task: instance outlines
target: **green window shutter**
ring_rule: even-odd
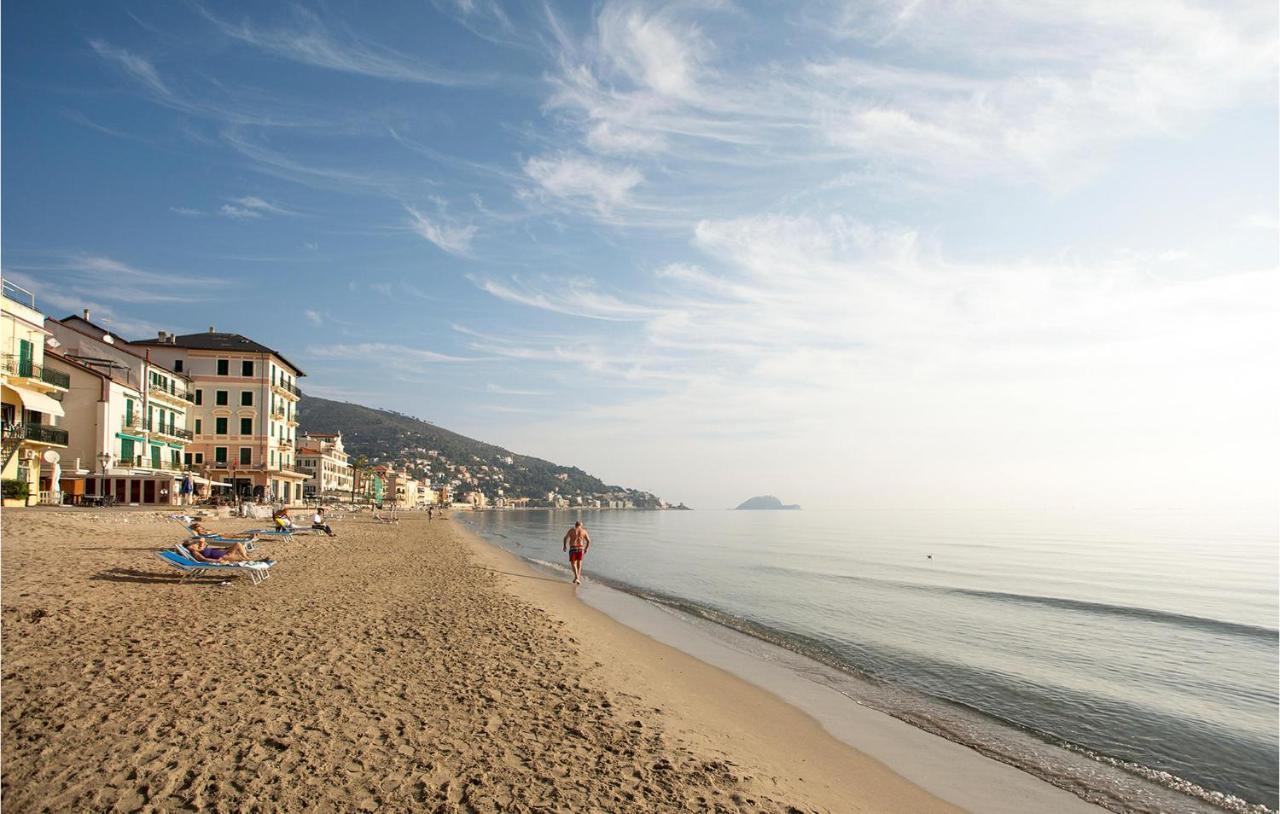
[[[121,451],[120,455],[122,463],[126,461],[130,463],[134,462],[135,455],[134,450],[134,440],[125,438],[127,439],[121,439]]]
[[[156,445],[151,445],[151,464],[153,468],[159,468],[161,464],[161,448]]]
[[[134,407],[134,403],[132,399],[126,399],[125,410],[125,420],[126,424],[131,424],[133,419]]]

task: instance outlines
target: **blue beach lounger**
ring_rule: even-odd
[[[274,563],[270,561],[247,563],[214,563],[200,562],[171,550],[156,551],[156,556],[164,562],[184,573],[182,582],[191,577],[224,572],[232,572],[236,575],[247,575],[255,586],[269,578],[269,569]]]

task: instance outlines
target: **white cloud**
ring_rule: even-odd
[[[792,33],[798,38],[844,37],[833,46],[781,53],[772,59],[717,65],[711,41],[738,20],[716,4],[676,4],[654,12],[637,3],[616,0],[602,5],[593,32],[575,40],[553,18],[559,67],[547,107],[564,115],[591,149],[607,153],[658,153],[673,161],[748,162],[755,168],[864,162],[891,166],[901,173],[952,179],[991,174],[1059,185],[1104,162],[1106,147],[1140,138],[1178,136],[1213,112],[1248,97],[1266,104],[1276,91],[1275,5],[1246,2],[1210,7],[1181,2],[982,3],[979,7],[911,2],[837,4],[839,12]],[[934,69],[917,68],[926,54]],[[851,40],[862,57],[851,58]]]
[[[472,281],[484,291],[506,301],[563,314],[606,321],[642,321],[660,314],[658,309],[641,306],[625,302],[612,295],[599,292],[593,281],[581,280],[554,280],[543,286],[535,287],[513,278],[510,284],[486,278],[471,277]]]
[[[478,230],[474,225],[459,225],[440,220],[434,220],[411,207],[406,207],[411,219],[410,227],[415,233],[450,254],[465,255],[469,253],[471,243]]]
[[[146,86],[157,95],[164,97],[173,96],[169,88],[149,61],[125,49],[116,47],[100,40],[90,40],[89,44],[101,57],[116,64]]]
[[[324,317],[317,311],[313,309],[305,309],[304,314],[305,318],[314,325],[320,325],[324,323]]]
[[[654,11],[635,3],[612,2],[603,6],[597,20],[598,49],[603,60],[634,83],[648,88],[664,96],[683,98],[695,97],[699,66],[711,46],[696,24],[681,23],[670,10]]]
[[[574,154],[563,154],[555,156],[530,158],[524,165],[525,174],[539,183],[542,189],[554,197],[591,205],[598,214],[605,216],[617,208],[629,205],[632,190],[644,181],[642,173],[632,166],[612,166]]]
[[[460,357],[393,343],[367,342],[354,344],[340,344],[310,347],[307,352],[315,357],[333,359],[351,359],[372,363],[398,365],[417,363],[462,363],[483,361],[477,358]]]
[[[169,210],[177,214],[189,217],[197,217],[206,214],[200,210],[188,207],[174,206]]]
[[[393,81],[451,86],[475,85],[492,81],[492,77],[467,74],[433,66],[392,50],[369,43],[350,33],[339,35],[331,31],[317,15],[300,8],[293,9],[297,25],[274,28],[263,27],[244,20],[237,24],[225,21],[202,7],[200,11],[226,35],[276,56],[310,66],[368,77]]]

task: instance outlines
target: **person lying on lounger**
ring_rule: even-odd
[[[196,538],[184,543],[184,547],[194,560],[201,562],[216,563],[222,564],[251,561],[248,553],[243,544],[238,542],[226,548],[216,548],[208,544],[204,539]]]
[[[223,539],[242,539],[251,542],[256,542],[258,538],[256,534],[250,532],[236,533],[224,533],[209,531],[198,522],[194,522],[188,527],[192,532],[199,537],[217,537]]]

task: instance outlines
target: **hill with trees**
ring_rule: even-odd
[[[428,481],[434,486],[453,485],[455,492],[474,490],[483,492],[491,499],[500,494],[510,498],[529,497],[531,505],[549,505],[549,494],[567,500],[569,505],[592,505],[591,501],[628,504],[638,508],[659,508],[663,503],[651,493],[606,483],[576,467],[565,466],[521,454],[444,429],[421,419],[396,412],[306,395],[298,405],[299,432],[342,433],[345,448],[352,457],[365,456],[370,464],[391,464],[409,471],[414,477]]]

